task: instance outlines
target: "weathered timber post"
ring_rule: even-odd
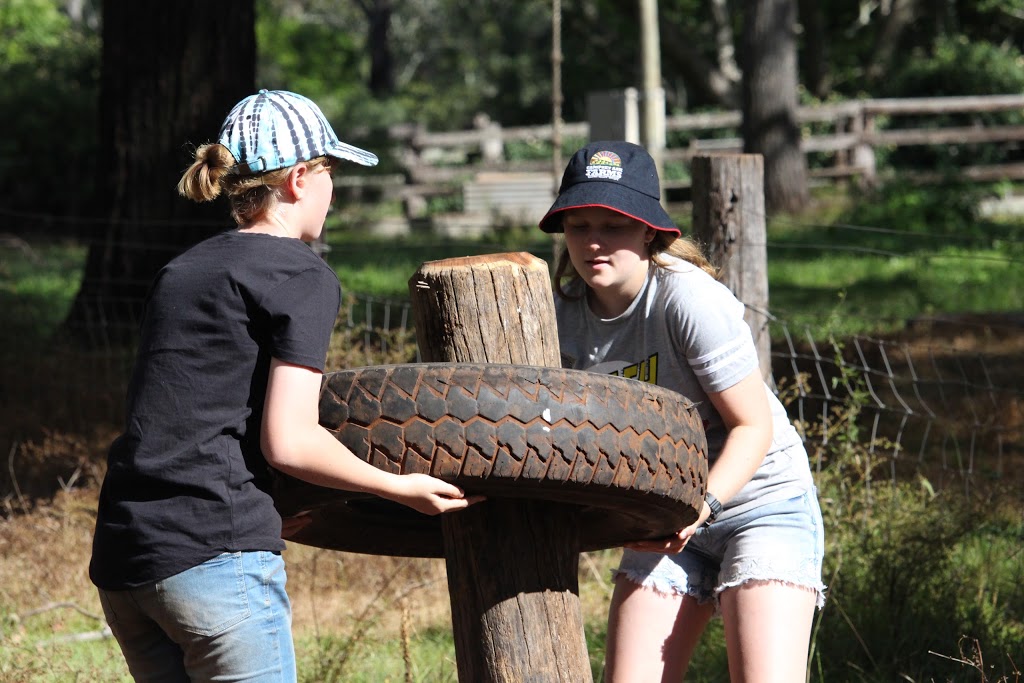
[[[487,500],[462,512],[441,516],[459,679],[463,683],[509,683],[521,681],[571,683],[592,680],[578,595],[579,538],[575,507],[552,502],[511,498]],[[449,259],[425,263],[409,282],[420,354],[426,362],[477,362],[560,367],[560,359],[552,293],[546,262],[525,252]]]
[[[747,307],[744,318],[751,329],[758,353],[762,375],[767,380],[771,375],[770,340],[768,325],[768,291],[763,158],[760,154],[722,154],[694,157],[691,168],[692,184],[692,212],[694,235],[707,249],[709,258],[715,266],[723,269],[722,281]]]

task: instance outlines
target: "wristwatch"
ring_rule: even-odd
[[[708,517],[704,522],[704,526],[708,526],[716,520],[722,509],[722,504],[712,493],[706,492],[704,499],[710,509],[710,513]]]

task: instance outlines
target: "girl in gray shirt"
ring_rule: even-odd
[[[696,522],[669,538],[628,543],[618,570],[609,616],[605,681],[681,681],[702,631],[718,608],[723,618],[732,680],[804,681],[813,611],[825,599],[822,581],[823,525],[806,452],[782,405],[762,379],[750,330],[743,319],[743,304],[715,278],[716,272],[693,243],[685,239],[660,204],[660,189],[654,162],[644,149],[628,142],[594,142],[577,151],[566,168],[557,199],[539,226],[545,231],[565,233],[565,248],[555,272],[556,309],[564,366],[634,378],[674,390],[696,403],[708,438],[709,470],[706,501]]]

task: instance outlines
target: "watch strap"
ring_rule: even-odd
[[[709,525],[717,519],[722,509],[722,504],[712,493],[706,492],[705,497],[705,501],[709,507],[710,513],[708,517],[705,521],[705,526]]]

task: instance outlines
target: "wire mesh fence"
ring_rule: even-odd
[[[960,318],[918,320],[918,332],[889,339],[858,336],[842,339],[817,336],[808,328],[771,320],[773,382],[809,447],[815,466],[821,469],[833,440],[855,438],[884,466],[893,480],[926,469],[941,483],[945,476],[969,488],[974,477],[1006,478],[1021,474],[1024,434],[1024,347],[1020,333],[1024,321],[1008,317],[1004,320],[970,321]],[[98,424],[117,424],[121,417],[125,387],[132,362],[131,350],[112,346],[87,351],[57,344],[31,367],[8,367],[5,373],[28,371],[35,390],[18,398],[19,408],[6,416],[57,431],[87,429]],[[410,302],[350,294],[342,307],[328,359],[328,371],[347,367],[419,361]],[[25,382],[11,381],[8,386],[25,386]],[[857,433],[851,434],[851,417]]]
[[[765,313],[770,328],[773,383],[806,441],[815,467],[824,467],[831,448],[840,440],[856,439],[889,480],[925,472],[934,485],[971,487],[979,480],[1024,480],[1024,314],[934,316],[916,318],[885,337],[830,333],[826,327]],[[136,328],[139,321],[125,313],[121,319],[101,321],[87,350],[54,337],[44,342],[20,339],[18,326],[1,331],[0,395],[4,418],[0,445],[12,458],[18,444],[40,432],[89,432],[98,428],[116,429],[123,419],[124,395],[134,355],[120,333],[105,335],[104,330]],[[345,296],[328,357],[328,369],[419,361],[410,301],[352,293]],[[36,263],[47,254],[21,250],[15,245],[5,251],[5,258],[25,258],[27,266],[42,271],[60,269],[59,265]]]
[[[918,319],[905,332],[886,339],[863,336],[815,338],[806,327],[796,328],[776,319],[772,324],[775,342],[772,353],[777,386],[820,469],[831,439],[856,438],[893,479],[926,471],[941,478],[952,475],[969,490],[976,478],[1001,479],[1020,476],[1024,441],[1024,392],[1019,381],[1024,368],[1023,319],[1007,315],[973,319],[969,316],[940,316]]]

